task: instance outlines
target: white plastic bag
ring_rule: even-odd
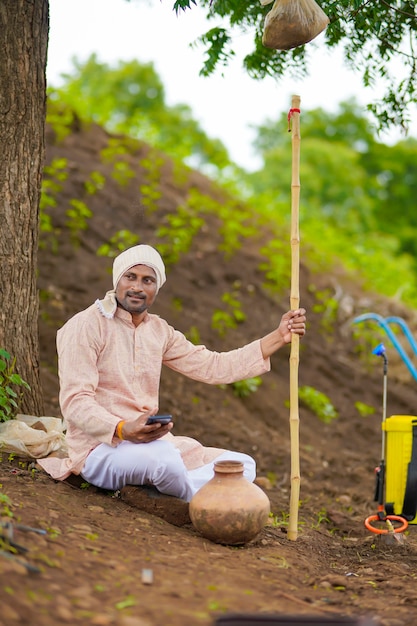
[[[34,458],[43,458],[47,456],[51,453],[65,448],[65,441],[63,429],[63,423],[60,418],[52,417],[39,417],[19,414],[13,419],[0,424],[0,452],[13,453],[19,456]]]

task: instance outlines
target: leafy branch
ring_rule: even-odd
[[[15,372],[16,358],[12,358],[10,354],[4,349],[0,348],[0,422],[4,422],[14,418],[18,410],[20,400],[24,392],[17,393],[16,387],[30,390],[29,384],[21,378],[21,376]]]

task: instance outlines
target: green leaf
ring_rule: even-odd
[[[19,395],[13,387],[16,386],[22,387],[28,390],[30,389],[29,384],[17,373],[13,371],[16,363],[16,358],[12,359],[9,353],[3,349],[0,348],[0,355],[3,359],[12,360],[9,364],[0,359],[0,370],[2,374],[0,376],[0,405],[2,408],[0,411],[0,421],[5,421],[14,417],[19,409],[18,405]]]
[[[177,15],[179,11],[182,10],[184,11],[191,8],[191,3],[197,6],[197,4],[195,0],[184,0],[175,0],[173,7]]]
[[[11,387],[7,386],[6,385],[5,389],[10,397],[16,398],[17,396],[17,394]]]

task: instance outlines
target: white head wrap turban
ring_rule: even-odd
[[[103,300],[96,300],[96,304],[102,315],[109,319],[113,318],[117,308],[117,302],[115,292],[117,285],[123,274],[135,265],[145,265],[152,268],[155,271],[157,283],[157,292],[166,281],[165,267],[162,259],[158,251],[149,245],[141,244],[124,251],[115,258],[113,264],[113,283],[114,289],[107,292]]]
[[[128,249],[123,252],[114,259],[113,268],[113,285],[115,290],[119,281],[123,274],[135,265],[145,265],[151,267],[155,272],[157,280],[157,290],[166,282],[165,267],[162,259],[158,251],[149,245],[141,244]]]

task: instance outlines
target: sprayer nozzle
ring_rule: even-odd
[[[371,352],[377,356],[384,356],[385,354],[385,347],[383,343],[381,343]]]

